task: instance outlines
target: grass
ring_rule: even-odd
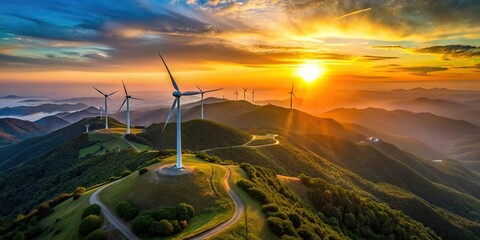
[[[40,221],[39,224],[43,230],[43,234],[38,237],[38,239],[69,239],[73,240],[77,239],[81,239],[78,233],[78,229],[81,221],[81,215],[84,210],[89,204],[89,200],[90,196],[95,190],[91,190],[83,194],[80,198],[75,201],[71,198],[62,203],[54,208],[52,213]]]
[[[103,154],[108,151],[110,152],[114,151],[118,151],[130,148],[130,147],[122,138],[122,136],[125,132],[125,128],[111,128],[109,129],[104,129],[98,130],[94,132],[89,133],[89,140],[93,141],[95,144],[79,151],[79,158],[85,157],[89,154],[94,155],[99,155]],[[141,151],[150,149],[148,146],[134,142],[130,142]],[[132,134],[140,133],[143,129],[135,129],[131,129]]]
[[[199,160],[190,154],[183,154],[184,165],[195,168],[194,172],[186,175],[176,176],[167,176],[156,174],[155,169],[161,166],[175,163],[175,156],[169,157],[160,163],[148,167],[149,171],[141,176],[136,172],[127,177],[119,183],[107,188],[100,194],[100,198],[113,212],[120,201],[130,201],[141,210],[154,210],[168,206],[174,206],[183,202],[190,204],[196,209],[196,216],[190,220],[188,227],[178,235],[170,236],[170,239],[182,239],[199,233],[212,228],[223,222],[227,221],[234,213],[234,205],[224,188],[222,183],[225,171],[221,166],[207,163]],[[153,239],[162,239],[160,238],[150,238]]]
[[[108,129],[101,129],[96,131],[96,133],[111,134],[118,134],[122,135],[126,133],[126,128],[110,128]],[[130,130],[132,135],[133,134],[137,134],[142,132],[143,130],[144,129],[132,128]]]
[[[244,170],[237,166],[230,166],[231,174],[231,182],[235,191],[240,197],[246,206],[247,212],[248,234],[248,239],[279,239],[271,231],[268,226],[266,222],[266,218],[263,212],[262,213],[261,205],[253,199],[244,191],[237,186],[235,183],[241,179],[248,179],[248,177],[244,171]],[[245,239],[245,214],[241,219],[231,227],[226,230],[215,237],[213,239],[217,240],[224,239],[228,240]]]

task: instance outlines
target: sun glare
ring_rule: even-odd
[[[298,75],[303,78],[306,82],[310,82],[309,83],[314,81],[320,77],[325,73],[325,68],[319,64],[310,63],[306,63],[299,66],[298,71]]]

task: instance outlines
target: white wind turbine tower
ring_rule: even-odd
[[[293,107],[292,102],[293,104],[293,97],[294,95],[296,99],[297,98],[295,94],[294,93],[294,83],[292,83],[292,85],[291,92],[287,93],[290,94],[290,109],[294,108]]]
[[[252,93],[252,104],[255,100],[255,89],[253,89],[251,93]]]
[[[246,100],[246,93],[248,89],[249,88],[243,88],[244,92],[244,100]]]
[[[193,91],[181,92],[174,79],[170,72],[168,67],[162,56],[159,54],[160,57],[166,68],[171,80],[171,82],[176,91],[171,94],[175,97],[175,99],[170,110],[162,132],[164,131],[175,108],[177,108],[176,133],[176,140],[177,146],[176,144],[177,155],[176,168],[179,169],[183,168],[182,161],[181,135],[181,105],[180,100],[182,96],[189,96],[194,95],[201,94],[201,92]]]
[[[130,114],[129,99],[142,100],[143,102],[143,99],[136,98],[131,96],[130,94],[129,96],[124,83],[122,79],[122,83],[125,93],[125,99],[117,112],[117,113],[120,112],[120,111],[125,103],[126,101],[126,119],[127,127],[126,134],[130,134]]]
[[[196,87],[200,90],[201,98],[201,119],[204,119],[204,94],[207,93],[221,90],[224,88],[220,88],[211,90],[204,91],[196,85]]]
[[[112,93],[108,94],[103,93],[103,92],[98,89],[94,87],[92,87],[96,90],[101,94],[104,96],[104,103],[105,119],[105,129],[108,129],[108,111],[107,98],[112,95],[116,93],[117,91],[118,93],[118,90]]]
[[[237,90],[234,91],[236,92],[232,95],[236,95],[236,99],[238,102],[238,96],[239,94]]]

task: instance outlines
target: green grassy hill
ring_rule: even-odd
[[[137,173],[131,175],[117,184],[112,185],[100,193],[100,199],[111,209],[116,209],[119,202],[126,201],[130,202],[142,211],[153,211],[163,207],[177,206],[180,203],[187,203],[191,205],[195,208],[196,216],[190,220],[188,227],[173,239],[182,239],[204,231],[213,227],[229,219],[234,213],[234,205],[227,193],[222,183],[222,179],[226,173],[224,169],[217,165],[204,162],[197,159],[192,155],[185,154],[183,157],[185,166],[195,170],[188,174],[176,176],[168,176],[157,173],[156,170],[160,167],[174,164],[175,160],[175,156],[165,159],[161,163],[150,166],[147,173],[140,175]]]
[[[90,130],[100,129],[104,127],[104,121],[99,118],[92,118],[90,119],[84,119],[76,123],[43,136],[29,139],[16,144],[0,148],[0,172],[10,168],[21,163],[46,154],[50,151],[70,141],[85,132],[85,125],[90,123]],[[109,118],[110,127],[123,127],[125,126],[112,118]]]
[[[199,150],[211,148],[231,146],[243,144],[251,140],[252,136],[249,134],[244,132],[222,124],[206,120],[193,120],[182,123],[182,149]],[[169,123],[163,133],[162,132],[164,124],[154,124],[144,130],[146,131],[137,135],[139,138],[144,139],[151,145],[158,149],[174,149],[176,146],[176,123]]]
[[[301,173],[321,178],[328,182],[342,187],[346,189],[358,191],[364,196],[387,202],[395,209],[402,210],[412,218],[435,230],[442,237],[453,240],[441,226],[448,226],[451,231],[463,232],[466,236],[470,236],[479,230],[478,226],[479,200],[473,197],[431,181],[407,165],[422,164],[416,160],[409,163],[405,158],[403,161],[387,156],[373,147],[366,145],[359,145],[340,139],[329,136],[313,136],[301,134],[297,135],[291,134],[295,137],[276,137],[281,141],[280,145],[262,148],[241,148],[216,150],[208,153],[226,159],[230,159],[237,162],[246,162],[267,167],[285,175],[296,176]],[[456,184],[472,183],[471,180],[457,179],[452,175],[446,174],[455,172],[450,170],[443,172],[425,163],[426,172],[431,171],[432,178],[438,175],[443,177],[448,176],[444,181],[452,181]],[[392,194],[385,188],[378,186],[382,182],[388,182],[401,187],[404,194]],[[402,195],[416,196],[407,204],[398,204],[402,199]],[[437,225],[427,219],[433,216],[437,217],[437,221],[449,223]],[[475,185],[469,185],[472,187],[463,190],[475,192]],[[472,179],[479,179],[472,175]],[[393,155],[394,151],[388,152]],[[457,221],[453,219],[462,219]]]
[[[89,140],[87,134],[83,134],[70,141],[58,146],[45,154],[31,159],[3,172],[0,176],[0,187],[5,190],[0,193],[0,200],[5,207],[0,210],[0,215],[11,217],[22,212],[26,212],[43,201],[51,198],[63,192],[72,192],[77,186],[91,186],[103,182],[108,181],[111,176],[120,176],[125,169],[134,170],[149,161],[165,154],[161,152],[144,152],[139,154],[131,150],[124,150],[120,152],[111,152],[98,156],[79,157],[80,150],[95,144]]]

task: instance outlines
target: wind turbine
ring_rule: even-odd
[[[126,117],[127,129],[126,134],[130,134],[130,114],[129,103],[129,99],[142,100],[143,102],[143,99],[136,98],[129,95],[127,91],[124,83],[122,79],[122,83],[125,93],[125,99],[117,112],[117,114],[121,110],[125,103],[126,101]]]
[[[196,85],[196,87],[200,90],[201,98],[201,119],[204,119],[204,94],[207,93],[221,90],[224,88],[220,88],[211,90],[204,91]]]
[[[253,89],[251,93],[252,93],[252,104],[255,100],[255,89]]]
[[[236,99],[238,102],[238,96],[239,94],[237,90],[234,91],[236,92],[232,95],[236,95]]]
[[[295,96],[295,98],[297,98],[295,94],[294,93],[294,83],[292,83],[292,85],[291,92],[287,93],[290,94],[290,109],[294,108],[293,107],[292,104],[293,100],[293,96]]]
[[[176,168],[179,169],[183,168],[182,161],[181,137],[181,109],[180,98],[183,96],[189,96],[193,95],[202,94],[202,92],[193,91],[181,92],[169,70],[169,68],[160,53],[159,55],[166,68],[171,80],[171,82],[175,90],[172,94],[175,98],[175,99],[170,110],[162,132],[164,131],[175,108],[176,107],[177,108],[176,133],[177,153],[177,157]]]
[[[96,90],[101,94],[104,96],[104,101],[105,117],[105,129],[108,129],[108,113],[107,98],[112,95],[116,93],[117,91],[118,93],[118,90],[112,93],[108,94],[103,93],[103,92],[96,88],[92,86],[95,90]]]
[[[248,88],[243,88],[244,92],[244,100],[246,100],[246,93]]]

